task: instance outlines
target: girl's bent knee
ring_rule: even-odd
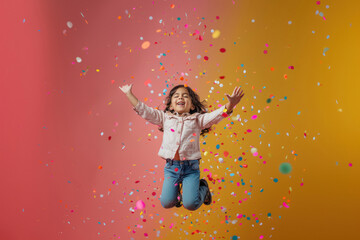
[[[183,203],[183,207],[188,210],[193,211],[198,209],[198,206],[197,208],[195,204],[187,204]]]
[[[170,201],[164,201],[162,200],[160,201],[162,206],[164,207],[162,208],[171,208],[175,206],[175,203],[174,203]]]

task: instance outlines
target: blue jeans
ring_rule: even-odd
[[[182,199],[184,208],[193,211],[199,208],[203,204],[207,191],[207,186],[200,186],[200,177],[199,160],[189,160],[179,161],[167,159],[167,162],[164,168],[164,181],[162,191],[160,198],[161,203],[164,208],[170,208],[174,207],[178,200],[177,197],[179,189],[179,183],[182,182]]]

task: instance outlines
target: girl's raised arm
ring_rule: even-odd
[[[137,114],[146,120],[153,124],[163,127],[164,117],[164,112],[157,109],[154,109],[148,106],[144,103],[138,100],[133,94],[131,90],[133,84],[129,85],[126,85],[122,87],[119,87],[126,95],[133,106],[133,110],[135,110]]]
[[[133,95],[132,90],[131,92],[132,86],[133,84],[129,85],[125,85],[122,87],[119,86],[119,87],[124,93],[126,95],[133,106],[134,108],[138,103],[138,99]]]

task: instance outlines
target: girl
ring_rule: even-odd
[[[199,139],[199,135],[203,135],[209,131],[211,126],[218,123],[226,117],[232,114],[233,109],[240,101],[244,95],[241,88],[235,87],[232,96],[225,94],[228,98],[229,102],[216,110],[208,113],[204,105],[200,102],[199,97],[190,87],[182,85],[178,85],[174,87],[166,98],[166,107],[164,111],[152,108],[137,99],[133,94],[131,90],[133,84],[119,87],[127,96],[137,114],[149,122],[158,126],[160,131],[164,132],[161,146],[158,155],[167,161],[164,170],[164,179],[162,191],[160,198],[161,203],[164,208],[180,207],[183,203],[184,208],[192,211],[197,209],[203,204],[208,205],[212,202],[212,197],[206,179],[200,179],[200,172],[199,165],[201,157]],[[181,182],[183,191],[178,187]]]

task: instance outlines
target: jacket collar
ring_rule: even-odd
[[[184,115],[180,116],[178,112],[174,111],[174,113],[171,113],[169,110],[168,113],[167,113],[169,117],[174,117],[172,118],[180,117],[186,117],[184,118],[191,116],[195,116],[195,112],[194,114],[187,113],[183,113],[183,114]]]
[[[173,114],[179,117],[184,117],[191,115],[189,114],[191,113],[183,113],[182,116],[180,116],[180,114],[178,112],[174,111],[175,113]]]

